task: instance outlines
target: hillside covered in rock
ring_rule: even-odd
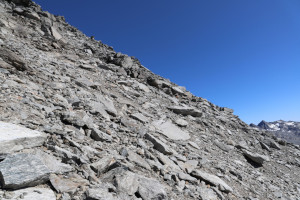
[[[67,23],[63,17],[50,14],[30,0],[0,0],[0,158],[0,199],[51,200],[172,200],[194,199],[209,200],[237,199],[254,200],[280,199],[291,200],[300,199],[300,147],[272,136],[272,134],[249,126],[234,115],[232,109],[217,106],[200,97],[194,96],[183,87],[177,85],[153,73],[146,68],[135,58],[115,51],[110,47],[85,35]]]

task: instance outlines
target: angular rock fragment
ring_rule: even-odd
[[[43,162],[34,155],[28,154],[13,154],[15,155],[10,155],[5,158],[4,161],[0,162],[0,181],[3,188],[8,189],[17,189],[30,186],[34,186],[45,182],[49,180],[50,171],[43,163]]]
[[[186,127],[188,124],[188,122],[182,119],[178,119],[174,122],[179,126],[182,127]]]
[[[138,193],[141,197],[142,199],[149,200],[163,200],[168,199],[167,193],[165,191],[163,186],[157,181],[153,179],[148,178],[139,176],[139,184]]]
[[[195,170],[192,172],[192,176],[193,176],[211,184],[215,186],[218,186],[221,191],[228,192],[233,192],[232,188],[226,184],[223,180],[216,176],[199,170]]]
[[[164,122],[160,120],[158,121],[153,122],[153,125],[159,130],[160,130],[162,134],[163,134],[169,138],[175,140],[186,140],[190,139],[189,133],[183,131],[171,122],[170,121]]]
[[[137,113],[130,115],[130,117],[139,121],[143,123],[144,123],[148,122],[148,118],[146,117],[140,113]]]
[[[96,162],[95,162],[90,165],[92,169],[96,172],[98,176],[103,173],[105,173],[108,168],[114,163],[117,161],[112,156],[108,156],[106,157],[105,157]]]
[[[92,128],[91,131],[91,136],[94,140],[99,141],[103,141],[110,142],[112,141],[112,137],[109,135],[95,128]]]
[[[112,193],[109,192],[108,189],[100,186],[101,187],[95,187],[89,188],[86,192],[86,194],[87,200],[119,200],[119,198],[113,196]]]
[[[6,62],[9,64],[10,64],[16,68],[16,69],[20,71],[24,71],[28,68],[27,67],[25,60],[19,56],[17,54],[6,48],[1,47],[0,52],[0,58],[1,58]]]
[[[243,153],[245,156],[246,157],[252,161],[260,165],[261,165],[266,161],[270,161],[270,158],[268,156],[257,154],[259,153],[253,153],[249,151],[244,150]]]
[[[11,194],[10,199],[15,200],[56,200],[56,196],[54,192],[51,189],[39,187],[31,187],[29,188],[12,191]]]
[[[63,163],[53,156],[44,152],[38,150],[33,154],[35,155],[43,162],[50,171],[51,173],[60,174],[61,174],[72,171],[73,169],[73,167],[67,164],[65,164]]]
[[[18,151],[24,149],[40,146],[44,143],[47,138],[45,134],[38,131],[29,129],[24,127],[9,123],[4,122],[0,122],[0,153],[10,153]]]
[[[181,114],[185,116],[188,115],[190,115],[194,117],[200,117],[202,116],[202,112],[194,108],[190,107],[183,106],[185,107],[179,106],[175,106],[171,107],[168,107],[168,109],[169,109],[175,113],[177,114]]]
[[[70,193],[75,193],[77,188],[88,184],[88,181],[79,177],[80,176],[75,177],[65,178],[61,176],[58,176],[54,174],[51,174],[50,178],[50,182],[57,192],[61,193],[65,192]]]
[[[172,150],[163,142],[155,137],[148,133],[146,133],[145,136],[145,138],[153,143],[154,146],[154,150],[155,149],[161,152],[161,153],[170,155],[173,154]]]
[[[128,151],[128,159],[132,162],[133,162],[142,167],[149,170],[151,169],[150,165],[140,156],[132,151]]]

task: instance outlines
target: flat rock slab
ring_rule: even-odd
[[[172,111],[177,114],[181,114],[185,116],[190,115],[194,117],[200,117],[202,116],[202,112],[196,109],[191,107],[181,106],[175,106],[171,107],[168,107],[168,109],[170,109]]]
[[[62,193],[66,192],[69,193],[75,193],[77,188],[80,186],[87,185],[88,183],[88,181],[78,176],[79,177],[75,177],[65,178],[61,176],[58,176],[54,174],[51,174],[50,178],[50,182],[57,192]]]
[[[11,194],[9,199],[13,200],[17,199],[28,200],[56,200],[56,196],[54,192],[50,189],[46,188],[32,187],[30,188],[22,189],[13,191]],[[3,199],[5,200],[5,198]]]
[[[243,153],[245,156],[246,157],[252,161],[260,165],[261,165],[266,161],[270,161],[270,158],[268,156],[257,154],[259,153],[253,153],[249,151],[244,150]]]
[[[39,158],[34,155],[30,154],[13,154],[15,155],[10,155],[5,158],[0,164],[0,181],[3,188],[8,189],[17,189],[30,186],[35,186],[43,183],[49,180],[50,171]]]
[[[172,122],[168,121],[164,122],[160,120],[158,121],[153,122],[153,124],[157,129],[161,131],[161,133],[171,139],[176,140],[186,140],[190,139],[189,133],[183,131],[174,124]]]
[[[34,130],[33,130],[20,126],[11,123],[1,122],[0,120],[0,153],[12,153],[20,150],[34,147],[43,145],[46,139],[46,135],[44,133]]]
[[[218,186],[221,191],[227,192],[231,192],[233,191],[231,187],[226,184],[223,180],[216,176],[199,170],[194,170],[192,173],[193,176],[197,178],[199,178],[215,186]]]

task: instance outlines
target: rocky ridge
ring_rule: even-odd
[[[251,127],[257,128],[261,130],[268,131],[273,134],[277,137],[283,139],[287,141],[295,144],[300,145],[300,122],[290,121],[279,120],[272,122],[267,122],[263,120],[257,125],[253,124],[250,124]]]
[[[208,200],[231,199],[263,200],[268,199],[291,199],[295,200],[300,198],[300,146],[280,140],[269,133],[249,126],[238,118],[231,109],[217,106],[200,97],[194,96],[184,88],[154,74],[142,65],[137,59],[115,51],[110,47],[85,35],[75,28],[66,23],[63,17],[52,15],[30,0],[0,0],[0,134],[0,199],[65,200],[141,199],[145,200],[182,199],[197,199]]]

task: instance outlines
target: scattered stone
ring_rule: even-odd
[[[140,166],[146,169],[151,170],[151,168],[149,164],[140,156],[132,151],[129,150],[128,153],[128,157],[127,157],[130,161],[135,163]]]
[[[140,113],[137,113],[130,115],[130,117],[139,121],[143,123],[144,123],[148,122],[148,118],[146,117]]]
[[[183,127],[187,127],[188,123],[188,122],[182,119],[177,119],[175,122],[178,126]]]
[[[186,140],[190,139],[189,133],[187,133],[183,131],[171,122],[169,121],[167,121],[165,122],[160,120],[158,121],[153,122],[153,125],[164,135],[173,140]]]
[[[55,194],[51,189],[39,187],[29,187],[31,188],[22,189],[13,191],[11,196],[10,199],[15,200],[19,199],[26,200],[56,200],[56,198]],[[4,199],[6,199],[5,197]]]
[[[38,131],[29,129],[24,127],[9,123],[3,122],[0,121],[0,153],[10,153],[18,151],[25,149],[39,146],[43,145],[43,144],[47,138],[46,135]]]
[[[50,179],[50,181],[52,185],[58,193],[65,193],[63,192],[71,193],[71,194],[76,192],[76,189],[79,187],[83,187],[83,186],[88,184],[88,181],[79,177],[80,176],[75,177],[65,178],[61,176],[58,176],[54,174],[51,174]]]
[[[159,151],[164,154],[169,155],[173,154],[172,150],[164,143],[160,140],[148,133],[146,133],[145,136],[145,138],[153,143],[155,149]]]
[[[257,154],[259,153],[253,153],[249,151],[244,150],[243,153],[247,158],[256,163],[260,165],[261,165],[266,161],[270,161],[270,158],[268,156]]]
[[[170,109],[172,111],[177,114],[181,114],[185,116],[188,115],[190,115],[194,117],[200,117],[202,116],[202,112],[194,108],[190,107],[183,107],[179,106],[176,106],[172,107],[168,107],[168,109]]]
[[[221,191],[228,192],[233,192],[232,188],[226,184],[223,180],[216,176],[199,170],[195,170],[192,172],[192,176],[193,176],[211,184],[215,186],[218,186]]]
[[[34,155],[28,154],[13,154],[15,155],[10,155],[5,158],[4,161],[0,162],[0,178],[2,187],[6,189],[17,189],[25,187],[34,186],[41,184],[49,180],[50,171],[43,163],[43,162]]]

